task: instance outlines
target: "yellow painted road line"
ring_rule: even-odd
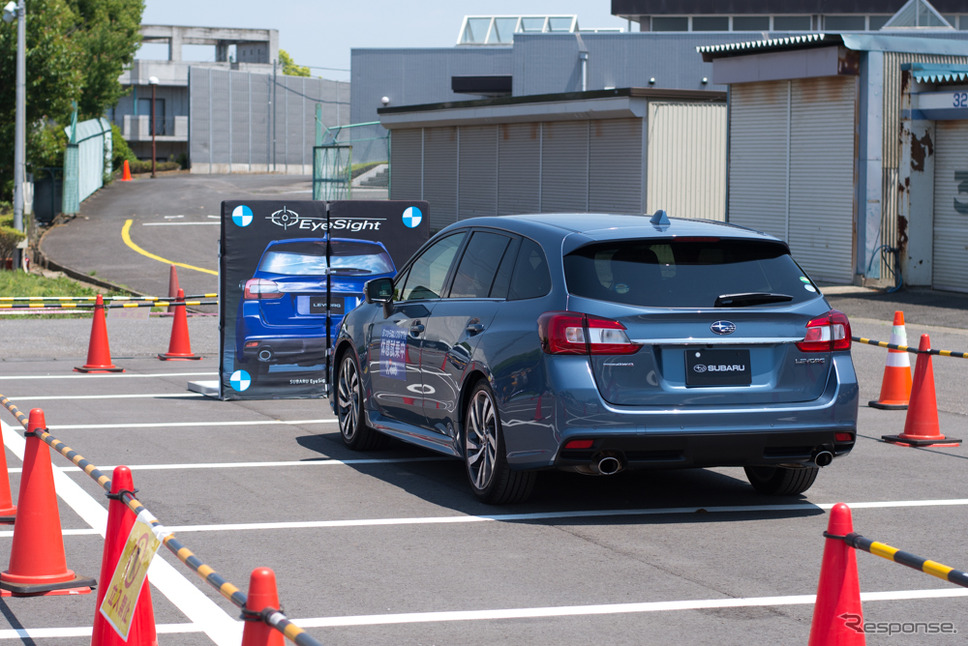
[[[166,259],[151,253],[143,249],[133,242],[130,236],[130,230],[133,220],[127,219],[122,229],[122,238],[126,245],[138,253],[152,259],[168,265],[173,265],[208,274],[217,276],[219,272],[211,270],[177,262]]]

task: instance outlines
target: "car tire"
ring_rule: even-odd
[[[482,380],[473,387],[465,411],[463,429],[463,452],[466,473],[473,492],[478,499],[489,504],[511,504],[523,502],[531,495],[537,476],[535,471],[515,471],[508,465],[501,421],[493,393],[487,382]]]
[[[797,467],[747,466],[744,470],[750,483],[757,492],[772,495],[794,495],[803,493],[811,487],[817,478],[819,468],[811,466]]]
[[[341,359],[336,379],[336,413],[341,437],[348,448],[361,451],[376,449],[385,444],[385,437],[366,425],[363,409],[363,396],[362,381],[358,363],[352,352],[346,352]]]

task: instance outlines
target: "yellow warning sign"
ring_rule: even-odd
[[[154,555],[160,545],[160,540],[154,535],[149,519],[150,515],[144,510],[137,518],[132,528],[100,607],[100,613],[126,642],[142,586],[147,576],[147,570]]]

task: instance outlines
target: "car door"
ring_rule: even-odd
[[[432,311],[444,290],[451,266],[466,236],[466,232],[461,231],[436,241],[422,251],[400,275],[395,283],[395,296],[387,316],[377,316],[367,336],[368,362],[375,406],[379,414],[391,421],[396,421],[415,426],[426,426],[423,402],[425,394],[419,359],[424,346],[426,325]]]
[[[430,428],[450,437],[456,437],[456,430],[459,426],[458,409],[459,390],[476,348],[507,294],[512,262],[519,240],[506,233],[490,230],[478,230],[473,232],[462,252],[446,297],[436,303],[426,328],[420,363],[423,380],[424,412]]]

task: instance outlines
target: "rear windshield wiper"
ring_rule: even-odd
[[[739,307],[763,304],[785,302],[793,300],[793,296],[785,294],[757,292],[750,292],[746,293],[724,294],[717,297],[713,307]]]

